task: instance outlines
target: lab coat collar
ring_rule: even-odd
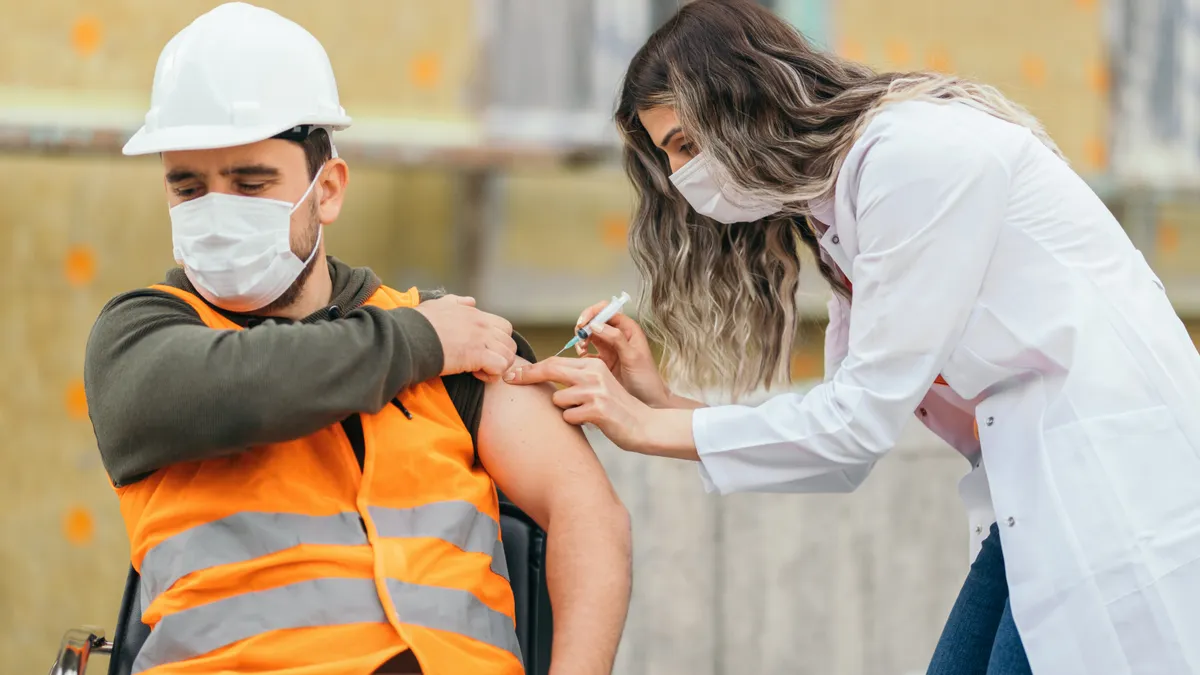
[[[829,224],[828,228],[822,236],[819,242],[823,252],[849,281],[853,282],[851,271],[851,261],[842,246],[840,237],[835,225]]]
[[[821,235],[819,242],[823,253],[823,257],[834,264],[847,279],[852,281],[850,274],[850,258],[844,252],[836,223],[835,212],[835,200],[832,196],[831,197],[810,201],[808,205],[814,226]]]
[[[835,203],[833,197],[829,197],[821,199],[809,201],[808,205],[811,216],[820,222],[821,225],[827,228],[834,224]]]

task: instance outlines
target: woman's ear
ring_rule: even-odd
[[[323,226],[333,223],[339,216],[348,182],[349,174],[348,166],[345,161],[339,158],[334,158],[327,162],[318,183],[320,189],[321,201],[318,206],[318,217]]]

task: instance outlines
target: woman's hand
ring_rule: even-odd
[[[563,419],[573,425],[594,424],[615,444],[628,451],[687,459],[698,460],[692,435],[690,410],[653,409],[625,390],[601,358],[577,359],[553,357],[544,361],[514,369],[505,376],[507,382],[521,385],[552,382],[565,386],[553,394],[552,401],[564,410]]]
[[[606,324],[595,324],[591,337],[577,344],[575,349],[579,355],[600,360],[624,389],[645,404],[655,408],[668,407],[673,397],[665,383],[654,361],[647,338],[638,323],[624,314],[617,314]],[[580,317],[576,327],[587,325],[609,302],[602,301],[586,309]],[[595,356],[587,355],[588,344],[594,345],[598,352]]]

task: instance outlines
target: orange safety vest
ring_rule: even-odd
[[[153,629],[135,662],[133,673],[269,672],[302,674],[367,673],[409,648],[427,673],[518,675],[524,672],[515,630],[514,602],[500,539],[498,495],[491,478],[475,461],[474,444],[439,378],[403,390],[403,408],[391,404],[375,414],[361,414],[365,458],[361,470],[339,423],[298,439],[266,445],[215,459],[178,463],[116,490],[131,543],[131,560],[141,575],[141,619]],[[187,301],[210,328],[222,330],[241,329],[193,294],[159,284],[153,287]],[[366,303],[386,309],[418,304],[417,289],[402,293],[382,286]]]

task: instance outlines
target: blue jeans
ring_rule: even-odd
[[[997,526],[993,524],[958,596],[935,650],[927,675],[1033,675],[1022,642],[1012,617],[1000,538]]]

